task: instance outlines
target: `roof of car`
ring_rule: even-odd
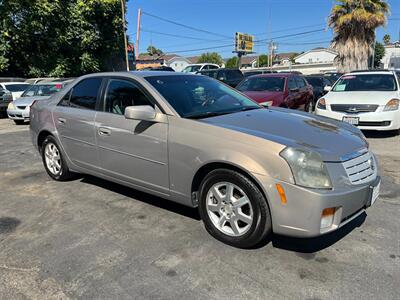
[[[255,78],[272,77],[278,77],[285,78],[294,76],[298,76],[302,74],[288,73],[262,73],[264,74],[259,74],[251,76],[249,77]]]
[[[14,84],[12,85],[18,84],[29,85],[29,83],[23,82],[0,82],[0,84],[9,85],[10,84]]]
[[[354,71],[349,73],[344,74],[344,76],[351,75],[357,75],[374,74],[389,74],[393,75],[393,71],[385,70],[362,70],[358,71]]]

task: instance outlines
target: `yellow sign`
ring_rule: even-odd
[[[235,51],[238,52],[250,53],[253,52],[254,46],[254,36],[252,35],[236,32],[235,37]]]

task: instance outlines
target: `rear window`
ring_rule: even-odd
[[[62,84],[48,84],[44,85],[33,85],[31,86],[27,89],[25,91],[22,95],[22,97],[42,96],[49,96],[61,90],[62,88]]]
[[[226,76],[228,80],[232,80],[239,79],[243,78],[243,75],[241,71],[239,70],[227,70],[226,72]]]
[[[307,77],[306,79],[308,83],[312,85],[313,86],[323,86],[323,80],[322,78],[312,77]]]
[[[351,91],[397,91],[397,86],[396,81],[394,76],[390,74],[374,74],[352,75],[351,74],[343,76],[338,80],[333,89],[334,92]]]
[[[5,87],[8,91],[13,92],[22,92],[26,90],[30,85],[28,84],[4,84]]]

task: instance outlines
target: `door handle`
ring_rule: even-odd
[[[111,134],[111,130],[107,128],[101,127],[100,127],[98,131],[99,135],[105,136],[109,136]]]
[[[58,118],[58,123],[61,124],[65,124],[66,123],[66,119],[62,118]]]

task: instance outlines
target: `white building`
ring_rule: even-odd
[[[393,44],[385,45],[385,54],[381,61],[382,64],[384,69],[400,68],[400,41],[394,43]]]
[[[324,48],[316,48],[311,50],[310,50],[301,54],[294,58],[296,64],[308,64],[319,63],[317,64],[326,63],[333,63],[335,58],[338,54],[336,52],[330,49]]]
[[[174,55],[165,55],[164,58],[164,64],[174,69],[174,71],[179,72],[181,72],[187,65],[191,64],[191,61],[184,57],[176,55],[172,54]]]

